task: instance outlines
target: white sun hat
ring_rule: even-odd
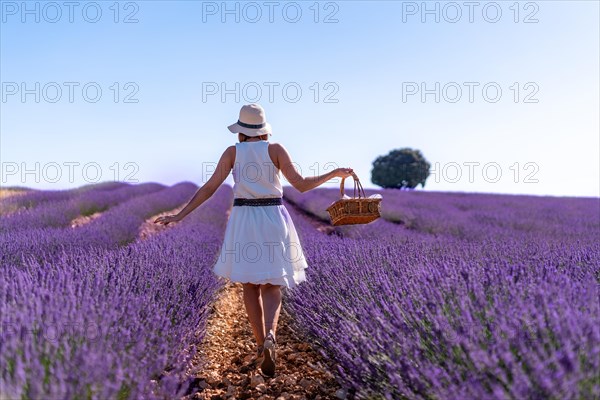
[[[267,134],[272,135],[271,130],[271,125],[267,122],[264,109],[258,104],[254,103],[245,105],[241,108],[238,121],[227,128],[233,133],[242,133],[248,136],[254,137]]]

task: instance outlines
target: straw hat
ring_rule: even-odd
[[[264,109],[258,104],[254,103],[245,105],[241,108],[238,121],[227,128],[233,133],[238,133],[240,132],[248,136],[254,137],[267,134],[272,135],[271,130],[271,125],[267,122]]]

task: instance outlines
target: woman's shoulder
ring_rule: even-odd
[[[227,158],[233,162],[235,160],[236,154],[236,145],[231,145],[226,148],[223,154],[223,156]]]
[[[279,149],[283,149],[284,147],[281,143],[275,142],[268,142],[268,147],[271,148],[279,150]]]
[[[270,153],[277,155],[284,151],[284,148],[282,144],[277,142],[269,142],[268,145],[268,149]]]

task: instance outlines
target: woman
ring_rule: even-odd
[[[178,214],[157,218],[155,222],[163,224],[180,221],[213,194],[232,171],[234,179],[234,204],[226,227],[224,240],[219,257],[213,268],[215,274],[243,284],[244,303],[258,348],[257,355],[262,356],[261,369],[266,376],[273,376],[275,372],[275,359],[276,332],[282,299],[281,288],[292,288],[306,280],[304,272],[307,266],[295,227],[282,201],[283,190],[280,180],[280,170],[293,187],[302,192],[315,188],[335,177],[348,177],[354,172],[349,168],[339,168],[321,176],[303,177],[297,172],[287,151],[281,144],[267,142],[272,133],[270,124],[266,120],[264,109],[259,104],[248,104],[241,108],[238,121],[227,128],[232,132],[237,133],[239,142],[224,151],[212,176],[197,192],[191,200]]]

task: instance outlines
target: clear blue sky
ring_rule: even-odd
[[[599,57],[599,5],[594,1],[481,2],[472,10],[462,2],[426,2],[427,14],[422,2],[365,1],[309,2],[226,2],[189,1],[77,2],[70,8],[63,3],[25,2],[1,1],[1,141],[2,185],[54,189],[77,186],[93,181],[99,171],[102,180],[133,179],[171,184],[185,180],[203,184],[224,149],[237,139],[225,127],[237,120],[240,106],[251,101],[262,104],[274,131],[271,141],[284,143],[305,176],[326,172],[332,165],[353,167],[366,187],[370,187],[371,161],[397,147],[419,148],[437,170],[428,180],[424,190],[580,196],[600,196]],[[222,86],[230,90],[222,102]],[[469,164],[474,166],[472,180],[469,176]],[[422,100],[421,89],[430,90]],[[98,87],[103,93],[94,101]],[[299,87],[302,95],[294,102]]]

